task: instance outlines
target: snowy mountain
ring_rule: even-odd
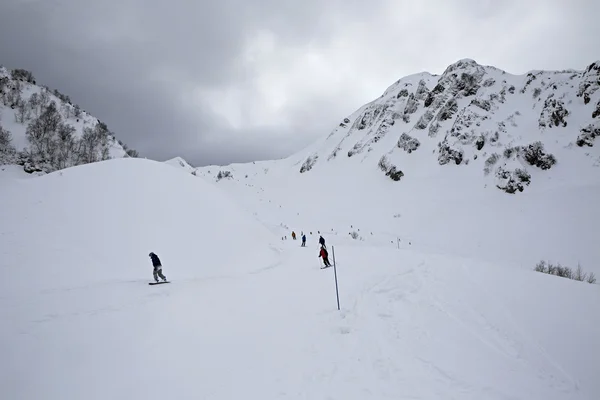
[[[307,231],[309,226],[328,234],[371,245],[396,246],[399,240],[432,252],[497,261],[529,269],[544,258],[576,267],[579,263],[600,275],[600,249],[595,243],[595,233],[600,225],[600,210],[594,205],[600,197],[600,146],[595,139],[600,127],[600,61],[580,71],[533,71],[524,75],[515,75],[465,59],[449,66],[442,75],[421,73],[402,78],[387,89],[383,95],[347,116],[333,131],[314,144],[287,159],[197,168],[194,173],[209,180],[228,192],[249,211],[271,226]],[[289,230],[279,229],[280,236],[289,235]]]
[[[391,86],[378,98],[349,115],[323,140],[277,164],[278,168],[291,163],[298,173],[323,173],[330,164],[347,165],[361,162],[366,168],[377,169],[394,181],[414,180],[444,174],[443,169],[452,169],[456,175],[471,174],[479,185],[489,185],[510,193],[517,193],[539,185],[539,181],[554,179],[568,181],[572,178],[598,182],[600,162],[600,146],[594,143],[600,132],[600,61],[591,64],[581,71],[532,71],[524,75],[513,75],[494,67],[480,65],[470,59],[463,59],[447,67],[442,76],[420,73],[402,78]]]
[[[330,195],[341,208],[347,207],[339,193],[302,192],[302,178],[285,181],[278,192],[237,184],[236,177],[208,179],[190,174],[182,165],[127,157],[77,166],[37,177],[9,166],[0,169],[0,318],[0,385],[3,399],[105,399],[126,400],[203,399],[367,399],[371,398],[592,400],[600,391],[600,351],[594,342],[600,334],[600,286],[535,272],[528,266],[507,265],[489,253],[486,261],[473,254],[467,257],[433,250],[418,242],[402,241],[391,246],[372,240],[360,240],[322,229],[337,221],[322,200]],[[316,241],[321,228],[336,268],[320,269]],[[149,286],[153,274],[148,252],[159,255],[169,284]],[[289,238],[289,231],[304,229],[309,237],[306,248]],[[369,227],[378,235],[392,228],[389,221],[371,221]],[[278,207],[280,193],[288,192],[299,208]],[[372,207],[352,208],[346,223],[356,215],[371,216]],[[369,193],[362,187],[353,194],[368,205]],[[243,200],[223,193],[247,188]],[[313,173],[309,187],[329,177]],[[240,201],[254,210],[254,216],[238,207]],[[290,221],[290,227],[268,224],[277,220]],[[571,198],[563,200],[566,208],[576,205]],[[339,312],[334,277],[339,283]],[[288,233],[288,240],[281,240],[279,232]],[[370,234],[356,225],[360,236]],[[466,242],[460,251],[470,252]],[[457,234],[452,226],[447,235]]]
[[[137,153],[115,137],[105,124],[82,109],[67,96],[56,90],[51,90],[45,86],[36,84],[35,78],[31,72],[21,69],[9,70],[0,66],[0,164],[20,164],[29,173],[45,173],[77,165],[113,158],[136,157]]]

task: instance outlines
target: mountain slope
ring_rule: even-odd
[[[237,208],[229,198],[200,180],[162,163],[134,158],[124,158],[77,166],[40,177],[25,180],[9,179],[1,181],[3,194],[0,209],[5,247],[19,249],[1,258],[5,274],[16,264],[23,274],[3,282],[2,291],[23,294],[56,279],[58,285],[67,285],[74,279],[81,283],[81,268],[85,271],[86,276],[109,282],[117,275],[119,279],[152,278],[148,255],[151,250],[162,256],[167,276],[182,278],[196,278],[214,274],[223,275],[246,268],[243,261],[249,258],[266,265],[277,260],[276,243],[269,232]],[[220,242],[236,248],[236,252],[213,252]],[[255,246],[246,245],[246,236],[254,237]],[[32,230],[36,232],[37,241],[30,238]],[[55,267],[47,269],[42,266],[50,262]]]
[[[190,165],[187,161],[180,157],[175,157],[175,158],[165,161],[165,163],[172,166],[177,168],[181,168],[187,172],[192,173],[195,171],[195,168]]]
[[[321,270],[313,236],[305,249],[296,240],[279,241],[209,183],[173,166],[141,159],[118,159],[80,166],[25,180],[4,177],[0,199],[0,297],[0,353],[0,385],[5,398],[152,400],[169,398],[186,399],[419,398],[589,400],[598,393],[599,350],[593,343],[600,333],[600,293],[597,286],[473,259],[431,254],[402,242],[400,249],[364,246],[362,242],[326,235],[332,258],[335,252],[340,301],[337,311],[333,269]],[[148,251],[154,251],[161,257],[170,285],[148,286],[152,274]],[[320,203],[303,201],[308,213],[319,214]],[[231,185],[235,180],[223,179],[217,185]]]
[[[457,174],[487,175],[486,183],[493,183],[507,192],[521,191],[531,184],[539,186],[538,181],[548,180],[549,176],[564,181],[570,180],[573,171],[578,171],[578,178],[597,182],[600,153],[593,141],[600,131],[600,62],[593,63],[582,71],[533,71],[524,76],[512,75],[492,67],[485,67],[468,58],[449,66],[441,76],[418,74],[400,80],[385,91],[382,97],[364,106],[347,118],[323,141],[315,146],[300,167],[300,172],[306,172],[330,162],[348,163],[353,158],[371,165],[375,163],[393,179],[414,179],[439,174],[440,169],[459,165]],[[550,175],[546,170],[556,169]],[[394,171],[403,171],[404,176]]]
[[[569,183],[575,170],[579,180],[597,182],[600,152],[594,142],[600,131],[600,62],[591,63],[584,71],[532,71],[525,75],[513,75],[493,67],[483,66],[468,58],[449,66],[441,76],[422,73],[403,78],[387,89],[381,97],[361,107],[346,118],[326,137],[308,148],[272,165],[281,168],[292,165],[298,172],[321,171],[328,165],[337,164],[338,169],[358,162],[379,169],[395,180],[421,179],[442,174],[444,169],[453,168],[455,175],[468,175],[485,179],[476,179],[477,185],[496,185],[508,192],[521,191],[528,187],[544,187],[543,183],[551,178]]]
[[[462,60],[450,66],[439,76],[421,73],[403,78],[388,88],[382,96],[352,113],[326,137],[296,154],[282,160],[197,168],[194,174],[208,179],[231,194],[249,211],[255,214],[281,236],[290,234],[291,230],[318,231],[350,240],[358,234],[358,242],[396,247],[398,239],[428,251],[472,257],[531,269],[542,258],[576,267],[578,263],[600,275],[600,249],[594,244],[595,232],[600,224],[600,210],[595,205],[600,194],[600,149],[592,137],[600,122],[598,110],[600,99],[600,63],[592,64],[582,71],[533,71],[525,75],[512,75],[493,67],[484,67],[471,60]]]
[[[0,66],[0,164],[21,164],[27,172],[45,173],[76,165],[114,158],[137,156],[137,152],[130,149],[111,132],[105,124],[83,110],[68,97],[57,90],[51,91],[48,87],[37,84],[31,72],[20,69],[9,70]]]

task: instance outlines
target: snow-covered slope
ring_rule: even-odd
[[[111,158],[119,158],[138,155],[135,151],[130,149],[111,132],[106,125],[72,102],[70,98],[56,90],[51,90],[46,86],[38,85],[30,72],[21,69],[11,70],[0,66],[0,164],[10,164],[19,163],[29,172],[47,172],[75,165]],[[29,127],[33,134],[29,138],[26,133]],[[10,137],[10,144],[5,139]],[[26,155],[17,153],[25,151]]]
[[[593,138],[600,128],[600,62],[592,64],[581,71],[533,71],[525,75],[513,75],[492,67],[482,66],[469,59],[452,64],[439,76],[421,73],[403,78],[388,88],[382,96],[357,110],[346,118],[328,135],[303,151],[281,160],[198,168],[195,173],[215,183],[283,236],[292,230],[317,230],[352,240],[350,235],[369,245],[396,246],[398,240],[432,251],[503,262],[530,269],[541,259],[549,259],[575,267],[578,263],[600,275],[600,247],[595,244],[600,215],[597,200],[600,196],[600,147]]]
[[[600,335],[600,291],[593,285],[474,259],[432,254],[405,243],[385,248],[326,234],[331,258],[335,255],[341,308],[337,310],[333,268],[321,270],[313,235],[306,248],[291,240],[279,240],[209,183],[173,166],[141,159],[118,159],[75,167],[31,179],[10,178],[9,170],[0,183],[0,298],[0,386],[3,399],[104,399],[127,400],[202,399],[347,399],[416,398],[592,400],[599,391],[600,351],[593,341]],[[169,284],[148,287],[151,277],[150,250],[160,255]],[[306,199],[302,202],[318,213],[320,204]],[[234,182],[223,178],[217,185],[228,185]],[[355,211],[369,215],[368,208]],[[316,230],[309,222],[305,229]]]
[[[167,164],[177,168],[180,168],[187,172],[192,173],[195,171],[195,168],[190,165],[187,161],[180,157],[175,157],[175,158],[165,161],[163,161]]]
[[[380,170],[394,180],[407,181],[440,176],[450,169],[455,177],[469,175],[477,186],[496,185],[511,192],[546,186],[543,182],[551,181],[550,186],[555,186],[557,181],[570,183],[576,174],[578,182],[598,182],[600,162],[600,146],[594,146],[596,136],[600,134],[600,61],[591,64],[581,71],[533,71],[523,75],[514,75],[493,67],[480,65],[468,58],[449,66],[441,76],[421,73],[402,78],[387,89],[381,97],[363,106],[344,119],[331,133],[308,148],[286,159],[267,164],[280,169],[290,166],[300,173],[327,173],[333,165],[338,171],[359,163],[372,170]],[[508,182],[517,168],[524,172],[512,184]]]
[[[133,279],[150,278],[152,270],[149,265],[148,252],[153,251],[163,258],[168,276],[191,279],[219,274],[225,276],[235,271],[252,269],[244,263],[249,257],[264,265],[277,261],[277,241],[265,228],[237,208],[229,198],[201,180],[158,162],[132,158],[124,158],[73,167],[40,177],[26,180],[2,180],[1,214],[4,248],[19,249],[3,257],[2,264],[11,278],[3,281],[3,292],[23,293],[41,289],[48,285],[68,285],[74,280],[80,284],[82,274],[93,280]],[[18,266],[21,274],[11,275],[9,269]],[[252,237],[254,244],[249,246],[246,237]],[[229,245],[237,251],[225,251]],[[54,267],[44,268],[50,262]],[[30,236],[35,230],[35,239]]]

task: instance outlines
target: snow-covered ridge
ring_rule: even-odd
[[[546,71],[534,70],[522,75],[510,74],[495,67],[481,65],[471,59],[462,59],[447,67],[441,76],[423,72],[402,78],[386,89],[382,96],[368,103],[341,120],[338,126],[325,137],[306,149],[280,162],[272,162],[272,166],[291,167],[301,174],[325,172],[328,165],[346,166],[361,162],[366,168],[376,169],[396,182],[445,175],[448,168],[453,168],[458,175],[471,175],[476,186],[498,188],[509,193],[522,192],[550,179],[598,181],[600,161],[600,146],[595,142],[600,133],[600,60],[580,70]]]
[[[10,70],[0,66],[0,164],[20,164],[29,173],[45,173],[73,166],[112,158],[137,157],[137,151],[130,149],[109,130],[106,124],[83,110],[66,95],[37,83],[32,73],[21,69]]]
[[[560,165],[575,171],[588,170],[598,166],[600,153],[593,140],[600,135],[600,81],[598,73],[600,62],[593,63],[581,71],[533,71],[525,75],[512,75],[493,67],[483,66],[470,59],[463,59],[449,66],[440,77],[424,73],[402,79],[387,89],[382,97],[364,106],[342,121],[339,126],[305,158],[298,171],[305,173],[326,162],[342,162],[339,157],[354,158],[375,163],[391,178],[397,180],[398,174],[390,173],[391,169],[401,171],[406,178],[420,172],[409,169],[410,159],[421,153],[419,164],[437,162],[440,166],[449,165],[469,166],[490,177],[498,188],[510,193],[521,191],[531,183],[532,176]]]
[[[180,157],[175,157],[175,158],[165,161],[165,163],[172,166],[177,168],[181,168],[188,172],[192,173],[195,169],[194,167],[190,165],[187,161]]]

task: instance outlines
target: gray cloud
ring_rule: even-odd
[[[232,0],[216,2],[137,0],[4,0],[0,6],[0,60],[5,66],[31,69],[40,82],[67,94],[82,107],[108,124],[117,136],[149,158],[162,160],[180,155],[196,165],[217,164],[284,157],[328,134],[347,114],[376,97],[401,76],[423,71],[441,73],[448,64],[465,57],[519,74],[532,69],[583,68],[599,56],[594,51],[600,31],[593,18],[600,14],[600,3],[593,0],[562,2],[555,0],[504,1],[466,0],[411,1],[399,0],[339,1]]]

